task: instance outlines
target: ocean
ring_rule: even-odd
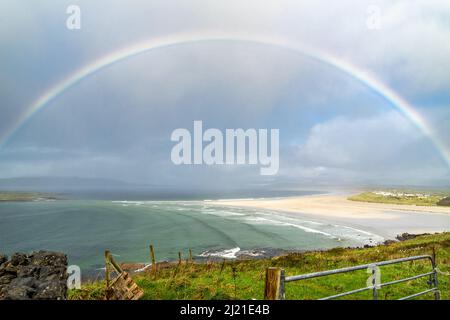
[[[298,251],[338,247],[357,246],[382,241],[381,237],[352,227],[308,219],[298,214],[248,208],[242,208],[212,205],[209,201],[182,201],[96,200],[77,199],[67,200],[24,202],[0,202],[0,252],[9,255],[15,252],[28,252],[44,249],[64,252],[68,255],[70,264],[78,265],[86,273],[92,274],[103,267],[104,250],[110,250],[119,262],[150,262],[149,245],[154,244],[157,261],[176,260],[180,250],[186,258],[190,248],[196,259],[217,258],[235,258],[241,256],[250,256],[254,257],[271,255],[288,250]]]

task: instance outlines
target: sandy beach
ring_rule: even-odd
[[[248,207],[272,210],[299,215],[312,219],[347,225],[360,228],[367,231],[373,232],[386,238],[393,238],[397,235],[404,232],[415,233],[427,233],[450,231],[450,207],[403,205],[372,203],[352,201],[346,199],[352,194],[326,194],[324,195],[316,195],[267,199],[235,200],[227,200],[215,201],[210,204],[229,206]]]

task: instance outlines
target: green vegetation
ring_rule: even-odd
[[[412,193],[392,191],[387,191],[385,192],[365,192],[358,195],[352,196],[348,198],[349,200],[356,201],[376,203],[399,204],[409,205],[426,206],[434,206],[445,197],[441,194],[434,194]]]
[[[50,200],[54,200],[58,199],[57,195],[49,193],[27,192],[22,192],[4,191],[0,191],[0,202],[5,201],[29,201]]]
[[[287,276],[339,268],[416,255],[431,254],[434,246],[436,251],[438,268],[445,272],[450,271],[450,233],[445,233],[417,237],[411,240],[368,248],[358,248],[350,249],[338,248],[326,251],[289,254],[285,256],[260,260],[243,260],[198,264],[183,263],[180,267],[175,264],[165,265],[156,276],[150,272],[134,275],[134,280],[145,292],[144,299],[263,299],[266,267],[283,267]],[[369,275],[365,270],[361,271],[295,282],[286,284],[286,299],[315,299],[349,290],[365,287]],[[423,260],[382,267],[382,283],[408,277],[431,270],[430,262]],[[395,299],[428,289],[427,278],[420,279],[382,288],[379,294],[379,299]],[[95,282],[84,285],[82,289],[69,291],[69,299],[103,299],[105,282]],[[450,299],[450,276],[439,275],[439,283],[442,299]],[[371,299],[371,292],[366,292],[350,296],[353,299]],[[428,294],[417,299],[433,299],[433,294]]]

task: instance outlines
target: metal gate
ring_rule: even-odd
[[[373,274],[372,279],[372,284],[365,287],[337,294],[318,299],[321,300],[328,300],[346,296],[366,291],[372,291],[373,299],[377,301],[378,292],[381,288],[421,278],[429,277],[427,283],[429,285],[429,289],[407,296],[401,298],[398,300],[404,300],[430,293],[434,293],[434,297],[436,300],[440,300],[440,292],[438,286],[438,278],[435,260],[434,256],[426,255],[419,255],[421,256],[416,256],[391,260],[344,268],[306,274],[286,277],[283,269],[273,268],[268,268],[271,269],[278,269],[277,281],[271,283],[277,283],[278,289],[272,290],[266,286],[266,292],[276,292],[271,299],[285,299],[285,287],[286,283],[316,278],[362,270],[372,270]],[[407,262],[418,260],[428,260],[431,266],[431,270],[425,273],[384,283],[378,282],[376,280],[376,271],[379,267]],[[268,270],[267,279],[271,277]],[[270,299],[271,297],[267,296],[266,298]]]

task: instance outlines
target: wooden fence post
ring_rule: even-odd
[[[157,271],[157,268],[155,256],[154,249],[153,245],[150,245],[151,260],[152,266],[152,270],[155,275]]]
[[[178,252],[179,260],[179,265],[181,265],[182,261],[182,255],[181,251]]]
[[[109,287],[110,277],[110,269],[109,256],[109,252],[107,249],[104,254],[105,258],[105,277],[106,285],[107,289]]]
[[[264,299],[267,300],[280,300],[281,298],[280,292],[281,286],[281,281],[282,269],[280,268],[270,267],[266,269],[266,279],[265,286]]]
[[[192,251],[193,250],[189,249],[189,261],[192,265],[193,262],[193,258]]]

